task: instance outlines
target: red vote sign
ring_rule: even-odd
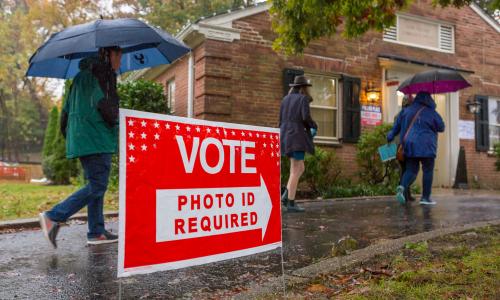
[[[267,251],[281,246],[280,168],[279,129],[206,121],[121,109],[120,114],[120,194],[118,276],[120,277],[198,265]]]

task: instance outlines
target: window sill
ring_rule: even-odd
[[[316,138],[313,140],[315,145],[323,145],[327,146],[340,147],[342,146],[339,140],[337,139],[330,139],[320,138]]]

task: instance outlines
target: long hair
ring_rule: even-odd
[[[112,47],[107,47],[99,48],[98,53],[98,57],[100,61],[106,64],[110,64],[110,52],[120,52],[122,51],[120,47],[116,46],[110,46]]]
[[[294,86],[296,87],[291,87],[288,94],[298,93],[304,95],[308,97],[309,101],[310,102],[314,101],[310,94],[307,88],[307,86]]]

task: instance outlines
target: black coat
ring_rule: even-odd
[[[314,128],[317,129],[317,124],[312,119],[310,114],[309,97],[298,93],[293,93],[284,97],[280,109],[280,117],[279,122],[281,138],[281,152],[285,155],[295,151],[302,151],[314,154],[314,149],[313,138],[310,132],[310,128]]]

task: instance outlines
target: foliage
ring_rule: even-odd
[[[169,111],[163,90],[163,86],[161,84],[151,81],[140,80],[136,81],[131,81],[118,84],[118,92],[120,99],[120,107],[125,108],[143,111],[167,114]]]
[[[396,12],[405,9],[413,0],[360,0],[356,1],[346,0],[271,0],[272,7],[270,12],[273,20],[273,29],[279,36],[274,42],[273,47],[287,54],[301,54],[311,41],[323,37],[331,36],[336,33],[338,29],[342,31],[343,35],[348,38],[357,37],[372,29],[380,31],[395,24]],[[470,4],[471,0],[434,0],[432,4],[444,7],[451,5],[461,7]]]
[[[326,192],[330,186],[335,185],[340,177],[341,171],[341,167],[340,162],[333,151],[327,151],[317,147],[314,155],[306,155],[305,160],[305,171],[300,179],[300,183],[306,186],[307,189],[315,195],[320,195]],[[290,162],[288,156],[283,156],[281,160],[281,184],[286,186],[289,176],[290,168]]]
[[[496,155],[497,161],[495,163],[497,171],[500,171],[500,143],[496,143],[498,144],[495,144],[494,149],[495,157]]]
[[[77,187],[73,186],[48,185],[38,185],[26,183],[13,183],[3,182],[0,186],[0,200],[0,221],[21,218],[30,218],[37,217],[39,212],[49,209],[64,199],[71,194],[76,191]],[[105,197],[104,208],[106,211],[113,210],[117,210],[118,206],[118,194],[108,192]]]
[[[337,185],[333,185],[327,189],[325,193],[322,194],[322,197],[327,199],[334,198],[341,198],[360,197],[383,196],[390,195],[394,194],[394,189],[383,185],[373,185],[361,183],[357,184],[352,184],[342,183]]]
[[[391,124],[383,124],[372,129],[374,130],[364,132],[361,136],[357,145],[357,150],[356,157],[358,165],[360,169],[360,178],[362,182],[374,185],[381,185],[394,189],[399,181],[400,171],[397,161],[393,160],[389,162],[383,163],[380,159],[378,151],[379,147],[387,143],[386,137],[392,126]]]
[[[59,112],[58,113],[58,109],[55,105],[50,112],[48,123],[45,132],[44,141],[42,153],[42,158],[46,158],[49,154],[53,152],[53,151],[52,147],[55,139],[58,128],[57,128]]]

